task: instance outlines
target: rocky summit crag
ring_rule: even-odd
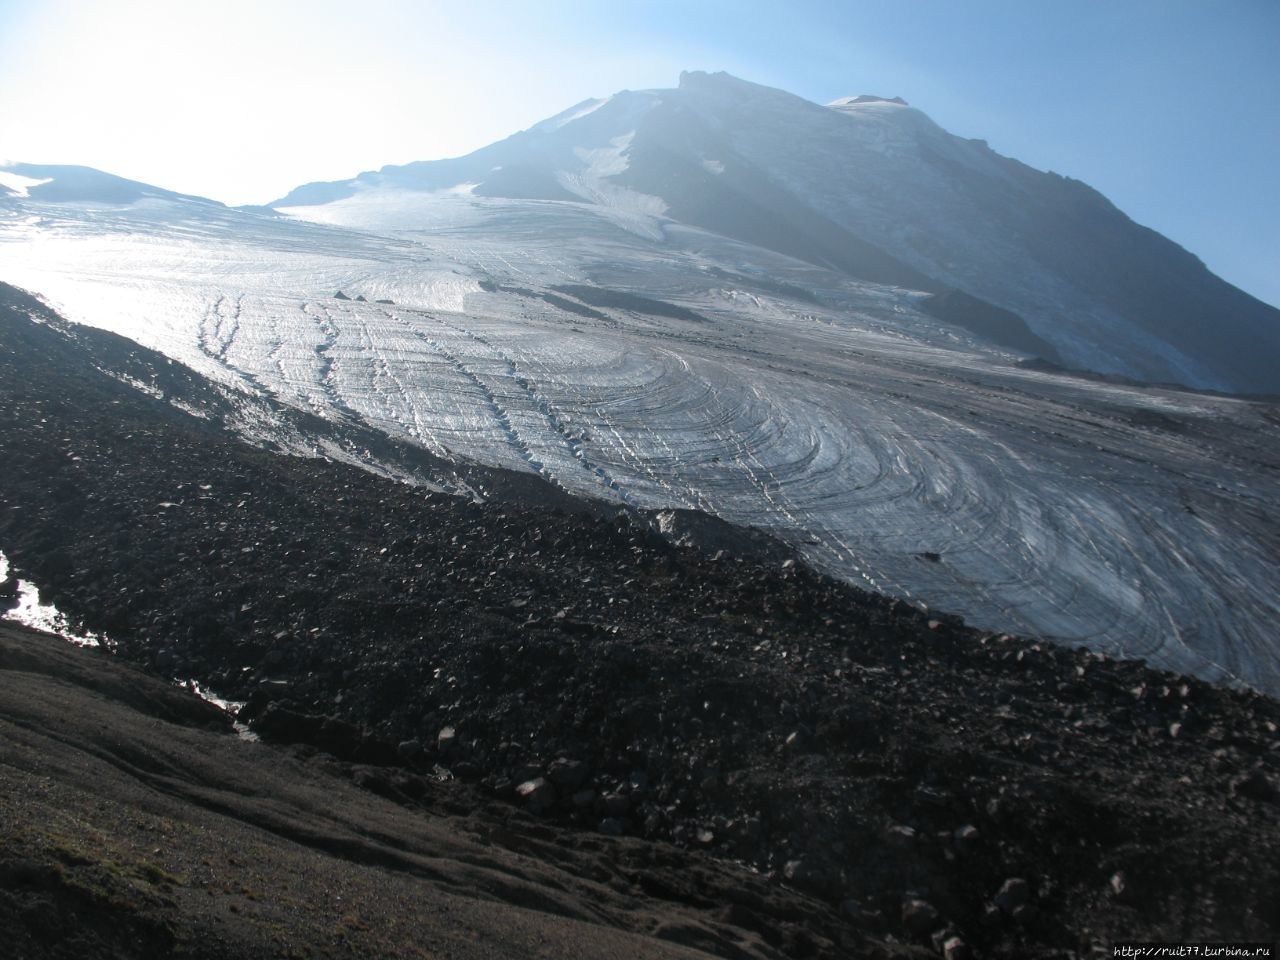
[[[1274,935],[1274,904],[1280,900],[1280,707],[1275,700],[1075,649],[968,629],[959,619],[858,590],[814,573],[766,539],[711,522],[575,501],[531,476],[473,470],[467,485],[503,493],[486,503],[376,476],[352,464],[249,446],[226,428],[255,416],[289,418],[300,449],[331,427],[214,385],[125,339],[67,324],[34,299],[6,287],[0,323],[0,541],[16,571],[81,625],[109,636],[118,657],[248,703],[240,715],[264,739],[292,745],[297,756],[332,755],[336,774],[429,818],[432,785],[453,780],[450,804],[521,824],[544,821],[565,846],[585,835],[641,853],[647,866],[630,874],[646,896],[715,921],[721,933],[685,943],[712,956],[812,956],[1086,956],[1117,939],[1265,939]],[[740,897],[696,867],[710,858],[754,872]],[[31,871],[4,874],[0,894],[11,899],[31,887]],[[334,451],[361,437],[328,435]],[[682,528],[706,546],[672,542]],[[316,940],[313,955],[340,955]]]

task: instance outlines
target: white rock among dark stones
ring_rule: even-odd
[[[953,833],[953,837],[954,843],[957,849],[963,852],[971,850],[976,846],[980,835],[978,829],[971,824],[966,824],[957,828]]]
[[[994,903],[1006,914],[1012,914],[1020,907],[1026,904],[1030,898],[1030,886],[1024,878],[1008,878],[993,898]]]
[[[809,741],[802,731],[794,731],[787,736],[785,742],[785,746],[788,751],[794,754],[798,754],[807,752],[809,748]]]
[[[437,751],[442,756],[448,756],[455,750],[458,745],[458,738],[455,728],[451,726],[445,726],[439,732],[437,738]]]
[[[1111,876],[1108,884],[1111,894],[1118,898],[1123,898],[1128,888],[1127,880],[1123,871],[1118,871]]]
[[[520,783],[516,789],[516,796],[518,800],[522,801],[531,812],[538,813],[545,811],[555,804],[557,793],[554,786],[547,778],[540,777]]]
[[[887,829],[885,834],[886,838],[891,844],[901,847],[910,846],[916,840],[916,833],[915,829],[909,826],[901,824],[894,824]]]
[[[785,878],[791,881],[801,881],[807,877],[809,873],[808,866],[804,860],[801,858],[788,861],[784,864],[783,874]]]

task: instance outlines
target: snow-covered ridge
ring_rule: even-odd
[[[0,186],[14,198],[31,198],[56,202],[100,203],[112,204],[129,203],[145,198],[180,200],[198,204],[222,207],[218,202],[178,193],[120,177],[87,167],[71,165],[43,165],[23,163],[7,163],[0,166]]]
[[[536,131],[553,131],[589,115],[608,103],[611,98],[602,98],[600,99],[590,99],[572,107],[562,113],[536,124],[532,129]]]
[[[909,105],[903,98],[899,97],[886,98],[874,95],[862,95],[839,98],[828,103],[827,107],[840,108],[856,107],[867,104],[896,104],[904,107]]]

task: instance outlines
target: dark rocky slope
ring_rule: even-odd
[[[1271,938],[1280,896],[1280,706],[1274,700],[1046,644],[976,633],[958,622],[832,582],[778,559],[674,547],[635,516],[572,513],[527,502],[476,503],[392,482],[341,464],[279,456],[238,442],[221,429],[217,402],[201,421],[92,369],[129,361],[162,370],[166,362],[112,336],[77,328],[72,339],[39,305],[8,291],[0,326],[0,470],[0,549],[60,607],[117,640],[119,655],[250,702],[246,715],[264,737],[307,744],[360,767],[370,790],[411,805],[430,776],[458,778],[475,804],[503,801],[565,828],[640,838],[666,866],[643,881],[648,895],[727,916],[785,954],[837,956],[875,946],[902,956],[944,949],[1000,957],[1082,955],[1112,939]],[[804,911],[728,903],[687,869],[694,852],[743,863],[812,897]]]

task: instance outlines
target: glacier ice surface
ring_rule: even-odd
[[[660,218],[660,211],[441,193],[380,191],[276,217],[152,198],[110,207],[16,201],[0,207],[0,278],[39,293],[71,319],[126,335],[232,387],[263,392],[326,417],[352,416],[444,456],[537,473],[570,492],[646,507],[690,507],[765,530],[791,544],[818,568],[859,585],[958,614],[979,627],[1039,635],[1149,660],[1161,666],[1280,692],[1274,625],[1280,617],[1280,538],[1276,530],[1280,422],[1269,405],[1229,397],[1085,380],[1023,367],[919,311],[916,292],[866,283]]]

